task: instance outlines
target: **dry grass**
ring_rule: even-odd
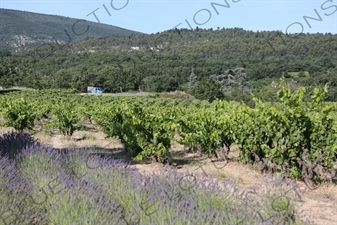
[[[4,91],[9,90],[18,90],[25,91],[29,90],[30,91],[34,91],[35,89],[24,87],[15,87],[17,86],[9,88],[4,88],[0,86],[0,90]]]
[[[10,128],[5,127],[7,128],[3,127],[0,127],[0,135],[1,135],[8,132],[14,131],[16,129],[9,127]]]
[[[316,189],[318,190],[313,191],[313,194],[315,194],[320,198],[329,200],[334,201],[336,201],[336,205],[337,203],[337,186],[334,184],[329,183],[325,183],[321,185]]]
[[[182,91],[176,91],[172,92],[168,92],[158,93],[157,95],[161,97],[168,98],[180,98],[191,99],[191,100],[195,99],[194,97]]]

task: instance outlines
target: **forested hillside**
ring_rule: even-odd
[[[291,88],[295,89],[301,86],[315,87],[330,83],[329,92],[326,101],[335,101],[337,92],[337,35],[327,34],[295,34],[289,35],[274,31],[263,31],[259,32],[247,31],[239,28],[229,29],[207,30],[198,28],[194,30],[180,29],[167,31],[155,34],[138,36],[132,35],[123,37],[115,35],[106,37],[90,38],[62,45],[54,42],[47,45],[31,45],[27,48],[21,48],[22,52],[2,52],[2,61],[0,71],[0,86],[25,86],[35,88],[72,88],[80,92],[85,92],[87,86],[102,86],[106,92],[116,92],[132,90],[159,92],[182,90],[192,94],[198,98],[210,100],[217,98],[224,98],[230,100],[243,100],[250,103],[252,93],[266,101],[276,101],[276,88],[275,84],[283,75]]]
[[[93,37],[115,35],[127,36],[133,34],[138,35],[142,33],[118,27],[109,25],[96,23],[67,17],[52,15],[48,15],[22,11],[4,9],[0,9],[0,49],[10,49],[34,43],[49,42],[55,42],[55,40],[63,44],[71,41],[78,40],[88,37]]]

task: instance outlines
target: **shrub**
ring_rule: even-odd
[[[6,133],[1,136],[0,137],[0,156],[6,156],[10,158],[8,159],[14,159],[18,154],[22,152],[22,150],[28,147],[36,145],[40,146],[40,143],[32,137],[32,135],[25,133],[21,131],[12,131]]]
[[[2,102],[2,115],[6,121],[3,125],[4,126],[9,127],[13,127],[17,130],[31,129],[34,125],[34,121],[38,116],[37,109],[36,111],[37,106],[37,102],[31,102],[27,101],[23,98],[20,98],[16,99],[12,99],[6,100]]]

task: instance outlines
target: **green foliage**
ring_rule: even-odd
[[[223,99],[224,97],[223,91],[222,90],[222,86],[211,78],[206,78],[200,81],[192,88],[191,93],[194,96],[198,99],[205,100],[207,100],[211,102],[217,99]]]
[[[155,112],[157,113],[151,113],[153,109],[148,108],[146,109],[138,105],[131,105],[121,102],[106,106],[96,112],[94,116],[95,120],[102,128],[110,137],[116,136],[120,138],[125,147],[136,159],[141,160],[153,155],[158,161],[162,161],[165,154],[169,150],[173,136],[174,123],[173,122],[174,112],[165,110],[165,113]]]
[[[76,124],[79,120],[79,113],[76,109],[76,104],[74,100],[71,100],[64,99],[60,100],[53,101],[53,105],[51,110],[52,114],[56,116],[56,120],[55,118],[49,125],[50,126],[56,126],[61,133],[66,136],[71,136],[74,132],[76,129]]]
[[[185,116],[184,117],[180,117],[178,121],[179,125],[178,131],[181,138],[178,142],[181,144],[189,146],[195,149],[199,149],[206,153],[210,155],[216,154],[217,157],[226,157],[229,151],[229,147],[234,143],[232,128],[233,123],[230,119],[228,114],[224,113],[224,111],[219,109],[228,109],[228,104],[221,102],[216,102],[214,107],[208,109],[202,110],[198,110],[195,108],[191,108],[187,111],[184,112]]]
[[[221,88],[229,100],[243,101],[251,106],[253,101],[249,97],[251,92],[264,101],[274,100],[276,95],[268,89],[273,80],[279,79],[284,72],[297,82],[297,86],[323,87],[326,83],[330,83],[330,90],[325,100],[336,101],[336,79],[337,75],[336,64],[336,49],[330,47],[337,45],[335,35],[325,34],[304,34],[294,38],[282,33],[273,31],[254,32],[236,28],[213,31],[199,28],[198,31],[185,29],[167,31],[150,35],[131,36],[126,37],[114,35],[96,38],[92,37],[79,41],[73,41],[64,47],[58,47],[56,43],[52,44],[56,48],[55,52],[47,57],[39,57],[35,50],[41,43],[31,47],[19,48],[11,54],[3,53],[5,59],[4,66],[0,70],[5,75],[0,78],[0,86],[24,86],[36,88],[74,88],[79,92],[85,92],[88,86],[102,86],[106,92],[147,91],[163,92],[168,91],[182,90],[188,93],[195,82],[195,74],[199,81],[214,76],[218,82],[222,83]],[[212,100],[218,94],[208,90],[216,91],[212,83],[209,88],[208,81],[201,84],[195,91],[196,98]],[[55,26],[51,28],[43,27],[47,30],[51,29],[54,37],[67,43],[67,35],[61,32],[64,28]],[[224,85],[221,75],[229,75],[235,77],[234,82],[228,83],[231,79]],[[49,45],[39,48],[40,55],[47,55],[51,50]],[[39,20],[48,21],[49,25],[54,25],[53,17]],[[69,24],[65,23],[65,27],[70,31]],[[53,33],[55,28],[59,28],[58,33]],[[79,30],[85,24],[79,23]],[[36,25],[32,32],[40,27]],[[193,72],[191,77],[191,67]]]
[[[31,129],[33,128],[35,119],[40,118],[38,117],[42,116],[38,110],[37,111],[38,106],[38,102],[35,101],[33,102],[28,101],[22,97],[17,99],[11,100],[13,99],[7,99],[1,102],[1,108],[0,112],[3,117],[6,121],[6,122],[2,124],[2,126],[11,127],[18,130]]]
[[[125,149],[138,161],[150,157],[162,162],[171,148],[175,135],[180,135],[178,142],[184,145],[221,159],[228,160],[230,153],[230,147],[233,143],[239,147],[239,160],[244,163],[253,163],[262,171],[268,170],[275,173],[283,173],[290,177],[311,180],[318,179],[322,175],[314,169],[322,166],[326,170],[332,169],[337,151],[337,112],[336,104],[323,102],[329,86],[314,89],[308,102],[307,97],[308,89],[303,87],[293,90],[288,86],[284,78],[278,85],[278,99],[275,103],[264,102],[254,96],[254,108],[242,103],[216,100],[211,103],[207,101],[191,100],[187,98],[166,98],[157,96],[139,97],[129,97],[105,95],[77,95],[70,92],[53,90],[45,91],[30,91],[0,95],[1,112],[4,118],[8,118],[19,128],[33,126],[33,118],[48,117],[52,119],[49,126],[58,127],[59,131],[65,135],[71,135],[77,129],[76,125],[81,118],[89,119],[101,127],[108,137],[118,137],[124,145]]]
[[[328,168],[332,168],[337,148],[336,122],[334,114],[336,109],[335,105],[325,105],[324,100],[328,87],[315,89],[311,97],[312,101],[308,102],[304,100],[307,89],[303,88],[293,91],[286,86],[283,78],[279,85],[278,95],[280,103],[271,104],[265,103],[254,97],[256,107],[252,108],[244,104],[235,105],[219,101],[215,102],[215,108],[207,110],[201,110],[191,109],[184,112],[185,116],[180,118],[180,126],[179,133],[183,139],[178,142],[192,147],[201,149],[209,154],[214,154],[225,145],[229,146],[233,143],[237,144],[240,150],[240,160],[244,163],[254,163],[262,170],[270,170],[277,173],[281,172],[294,178],[311,179],[315,176],[320,176],[313,170],[319,165]]]
[[[243,162],[253,161],[262,162],[264,158],[273,165],[274,169],[280,171],[289,170],[291,176],[306,178],[306,168],[302,165],[304,158],[308,157],[306,163],[315,163],[324,153],[323,164],[327,167],[331,167],[337,147],[337,139],[336,132],[333,128],[334,123],[331,117],[331,112],[335,106],[324,106],[323,100],[327,89],[315,89],[312,98],[312,102],[304,102],[303,100],[306,89],[301,88],[292,93],[290,89],[283,86],[281,81],[281,87],[278,93],[281,103],[276,107],[271,107],[255,98],[256,109],[245,108],[237,116],[239,122],[236,127],[236,132],[238,137],[236,142],[242,150]],[[298,172],[302,168],[302,175]],[[269,166],[265,162],[265,167]]]

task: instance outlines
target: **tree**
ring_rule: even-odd
[[[7,58],[5,58],[0,64],[0,86],[9,87],[14,85],[13,81],[14,81],[16,76],[18,75],[13,60],[11,60]]]
[[[192,88],[191,94],[198,99],[207,100],[211,102],[217,99],[222,99],[224,98],[224,94],[221,89],[223,89],[222,88],[221,84],[210,78],[205,78],[199,82],[198,83],[194,88]]]
[[[302,70],[298,73],[298,77],[302,78],[305,77],[305,74],[303,70]]]
[[[53,85],[54,88],[71,88],[71,81],[72,79],[68,72],[64,69],[63,69],[59,71],[55,74],[55,77]]]
[[[189,90],[194,87],[197,83],[197,77],[194,72],[194,68],[192,68],[192,70],[191,74],[188,79],[188,90]]]

